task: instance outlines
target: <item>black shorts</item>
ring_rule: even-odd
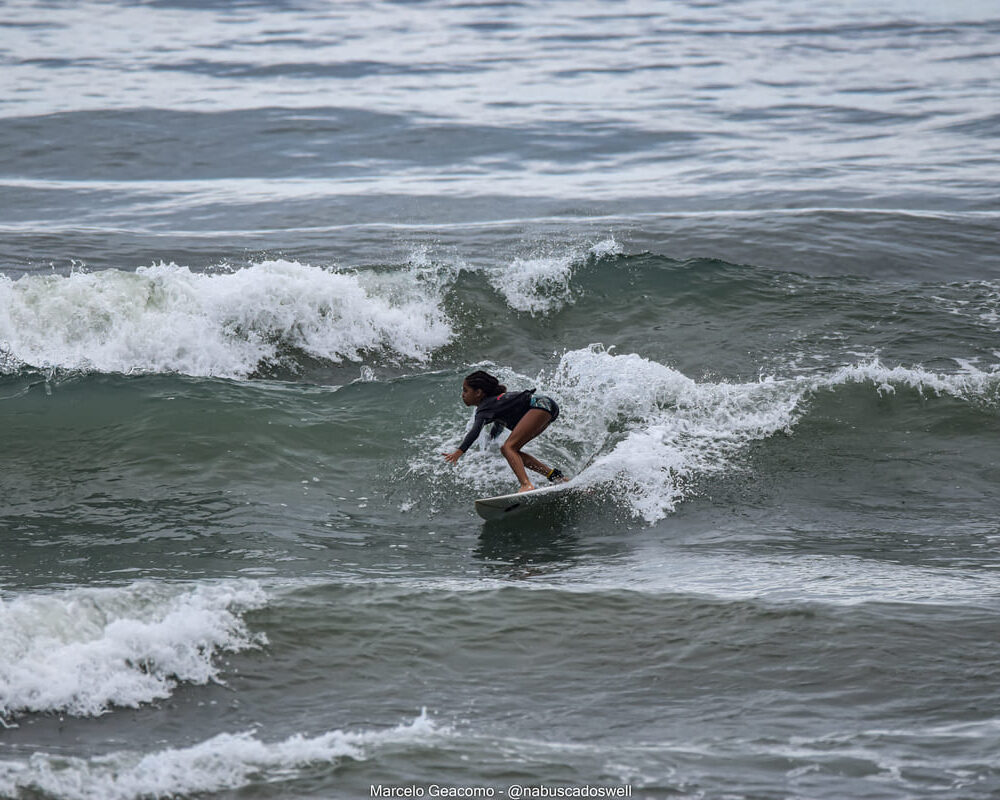
[[[551,415],[551,421],[555,421],[559,415],[559,407],[556,401],[550,397],[542,395],[535,395],[531,397],[529,408],[536,408],[541,409],[547,412]]]

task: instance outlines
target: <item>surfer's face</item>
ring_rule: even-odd
[[[463,382],[462,393],[462,399],[465,405],[468,406],[478,405],[482,400],[484,396],[484,393],[482,389],[474,389],[468,385],[468,383]]]

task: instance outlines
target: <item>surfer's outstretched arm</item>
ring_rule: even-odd
[[[477,412],[472,427],[456,451],[442,454],[448,463],[456,463],[461,457],[478,438],[485,423],[485,418]],[[462,394],[462,401],[467,406],[478,406],[485,399],[485,393],[481,388],[477,389],[471,386],[467,380],[463,383]],[[505,391],[506,387],[499,387]]]

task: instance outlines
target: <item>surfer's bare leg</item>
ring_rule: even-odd
[[[526,468],[541,474],[554,483],[567,483],[569,479],[562,475],[560,471],[554,470],[547,465],[525,452],[521,451],[522,460]],[[554,471],[558,473],[555,477],[550,477],[550,474]]]
[[[541,409],[529,409],[517,424],[501,447],[501,452],[507,460],[520,483],[520,492],[529,491],[535,488],[528,478],[525,468],[526,459],[522,456],[521,447],[544,431],[551,421],[551,413]],[[527,458],[539,465],[538,461],[529,456]]]
[[[529,470],[539,473],[546,476],[552,469],[531,455],[523,451],[520,454],[525,467]]]

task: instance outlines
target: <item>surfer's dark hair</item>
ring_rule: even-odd
[[[507,390],[506,386],[500,384],[497,378],[487,372],[479,370],[470,374],[465,378],[465,382],[471,389],[481,389],[486,397],[493,397],[505,393]]]

